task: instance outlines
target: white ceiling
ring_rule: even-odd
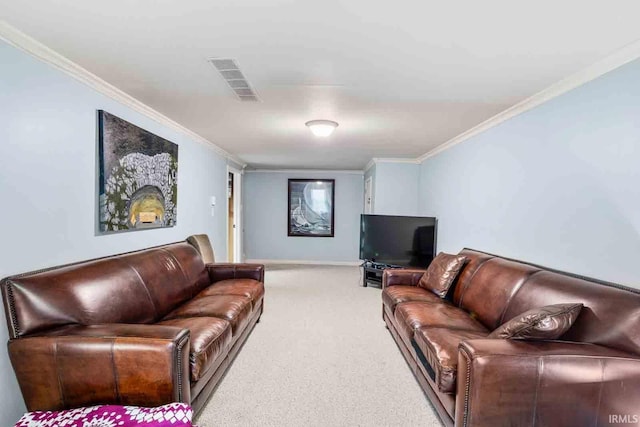
[[[361,169],[373,157],[416,157],[554,83],[640,38],[640,2],[565,0],[528,2],[484,0],[449,2],[428,0],[397,2],[378,0],[192,0],[28,1],[0,0],[0,18],[138,99],[257,168],[300,168]],[[257,103],[240,102],[207,60],[212,57],[234,57],[263,102]],[[303,124],[311,119],[331,119],[341,124],[333,136],[325,140],[314,138]]]

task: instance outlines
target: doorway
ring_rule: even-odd
[[[228,261],[238,263],[242,261],[241,214],[241,181],[242,175],[240,171],[231,167],[227,167],[227,253]]]

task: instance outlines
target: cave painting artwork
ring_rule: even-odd
[[[177,199],[178,145],[147,131],[105,111],[98,110],[99,175],[99,232],[106,233],[153,228],[172,227],[176,225]]]
[[[335,180],[331,179],[288,179],[288,236],[301,237],[334,237],[334,202]]]

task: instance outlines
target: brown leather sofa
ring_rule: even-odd
[[[565,273],[464,248],[461,253],[468,260],[445,300],[416,286],[424,270],[385,270],[383,276],[383,319],[414,374],[446,426],[604,426],[631,419],[632,424],[640,423],[640,292],[636,290]],[[528,310],[552,304],[581,302],[585,305],[571,329],[559,341],[534,341],[487,339],[489,333],[505,322]]]
[[[97,404],[113,404],[155,406],[175,401],[190,403],[196,413],[201,410],[263,312],[264,267],[257,264],[204,264],[197,250],[186,241],[149,249],[32,272],[4,279],[1,285],[10,338],[8,345],[9,355],[28,410],[55,410]]]

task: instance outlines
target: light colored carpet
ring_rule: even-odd
[[[381,290],[371,287],[361,288],[359,268],[355,267],[311,266],[273,266],[267,266],[266,279],[265,311],[228,373],[195,422],[202,427],[231,426],[441,426],[440,421],[413,376],[381,318]]]

